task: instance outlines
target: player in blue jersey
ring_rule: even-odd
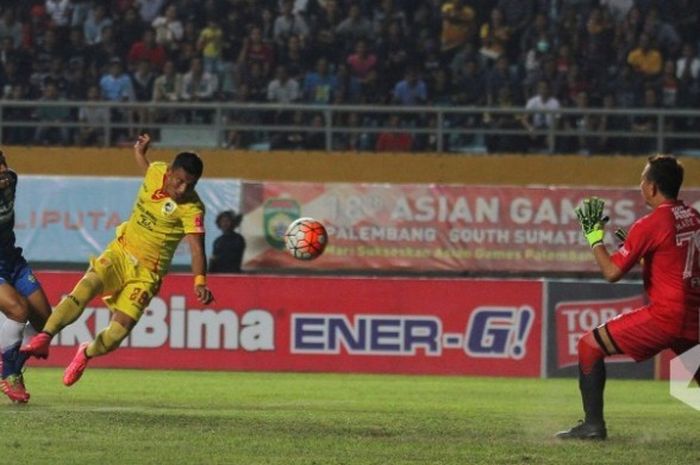
[[[9,168],[4,154],[0,150],[0,311],[7,317],[0,325],[0,347],[2,366],[0,378],[0,390],[14,402],[26,403],[30,396],[25,387],[22,372],[27,356],[18,352],[23,339],[27,341],[37,333],[36,328],[41,329],[51,312],[51,307],[42,288],[22,254],[22,249],[16,246],[14,228],[15,218],[14,205],[18,175]]]

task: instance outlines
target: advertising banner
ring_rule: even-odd
[[[573,211],[583,198],[595,195],[606,200],[606,215],[610,216],[609,230],[628,227],[647,211],[637,188],[472,186],[433,185],[342,184],[266,182],[244,184],[245,214],[243,233],[249,243],[244,266],[249,269],[305,268],[346,270],[354,269],[445,271],[570,272],[598,271]],[[313,217],[326,224],[329,234],[329,244],[323,256],[311,264],[296,261],[284,253],[281,237],[289,223],[300,215]],[[700,190],[684,191],[685,199],[700,206]],[[612,245],[615,236],[608,234],[607,239]]]
[[[210,276],[209,283],[217,300],[204,309],[192,295],[192,276],[170,274],[138,324],[119,350],[90,362],[93,366],[170,369],[280,371],[484,375],[493,376],[541,376],[541,315],[542,283],[538,281],[508,281],[453,279],[344,278],[286,276]],[[70,361],[79,343],[90,339],[109,322],[110,314],[101,301],[95,299],[77,321],[63,330],[54,340],[48,361],[31,361],[36,365],[63,366]],[[53,304],[80,278],[80,273],[37,272]]]
[[[546,281],[546,322],[547,328],[546,369],[548,377],[578,377],[578,356],[577,343],[584,334],[618,315],[645,305],[645,295],[641,283],[614,283],[587,281]],[[638,378],[654,378],[654,361],[650,360],[642,363],[636,363],[624,354],[606,358],[607,374],[611,377]]]
[[[89,256],[98,254],[114,237],[115,227],[128,218],[143,178],[109,177],[40,176],[20,175],[15,206],[17,244],[23,248],[25,257],[31,262],[87,263]],[[197,186],[197,190],[206,207],[205,226],[208,233],[206,237],[206,250],[210,252],[212,244],[218,233],[215,223],[216,216],[220,211],[230,209],[240,210],[240,182],[236,180],[216,179],[202,179]],[[190,263],[189,251],[184,240],[174,257],[173,264],[185,265]]]

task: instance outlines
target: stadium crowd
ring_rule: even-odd
[[[169,102],[295,102],[316,104],[421,105],[452,107],[601,108],[697,108],[700,101],[699,2],[692,0],[333,0],[56,0],[0,1],[0,79],[3,99]],[[132,119],[144,125],[162,122],[207,121],[211,113],[155,110],[108,112],[106,108],[49,106],[34,111],[24,107],[4,106],[3,121],[36,120],[39,128],[7,128],[3,135],[3,143],[74,144],[100,144],[105,118]],[[506,113],[448,117],[444,124],[452,128],[541,129],[557,124],[559,128],[590,131],[615,130],[653,134],[657,120],[647,115],[634,116],[564,115],[559,118],[535,113],[521,118]],[[332,144],[338,150],[434,150],[435,138],[412,134],[410,127],[436,125],[421,115],[385,117],[350,112],[338,114],[337,126],[387,126],[386,133],[337,135]],[[559,137],[557,150],[582,153],[645,152],[655,149],[655,140],[588,135]],[[289,133],[264,135],[251,131],[229,131],[227,146],[244,148],[269,136],[272,148],[324,148],[323,133]],[[227,123],[256,124],[263,120],[314,127],[325,124],[321,114],[238,112],[227,116]],[[542,137],[513,136],[485,137],[489,151],[543,150]],[[686,117],[666,119],[665,124],[679,131],[698,130],[698,120]],[[92,125],[75,130],[51,126],[54,121],[83,121]],[[447,145],[459,142],[450,136]]]

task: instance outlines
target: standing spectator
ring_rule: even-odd
[[[560,109],[560,104],[557,98],[552,95],[550,84],[546,81],[539,81],[537,88],[537,94],[528,100],[525,107],[526,110],[547,110],[547,112],[534,112],[524,114],[521,118],[521,122],[523,126],[528,132],[532,133],[537,130],[544,130],[556,127],[559,116],[555,111]],[[554,145],[553,141],[549,141],[545,135],[530,134],[531,149],[538,150],[548,149]]]
[[[238,59],[238,67],[241,71],[241,75],[246,73],[254,63],[260,65],[263,79],[267,79],[270,75],[274,64],[274,52],[272,48],[262,40],[262,32],[261,28],[253,25],[248,36],[244,41]]]
[[[154,85],[155,76],[151,69],[149,62],[145,60],[140,60],[137,65],[135,71],[131,73],[131,77],[136,102],[146,102],[151,101]],[[135,115],[143,130],[138,132],[142,132],[151,121],[149,108],[142,107],[135,110]]]
[[[527,26],[531,23],[535,10],[535,0],[499,0],[496,6],[499,10],[503,12],[506,25],[511,29],[513,43],[520,43],[523,34]],[[510,56],[512,62],[517,56],[518,49],[513,48],[514,55]]]
[[[369,19],[362,15],[360,7],[357,3],[352,3],[348,10],[348,16],[338,24],[335,31],[339,39],[343,45],[343,50],[349,50],[351,46],[361,40],[371,40],[373,37],[372,25]]]
[[[22,46],[23,29],[22,24],[16,20],[15,12],[14,8],[6,8],[2,16],[2,21],[0,21],[0,38],[11,37],[14,49],[18,49]]]
[[[300,37],[293,35],[289,37],[284,49],[280,51],[278,61],[277,59],[278,64],[284,65],[291,77],[297,80],[303,79],[304,72],[306,69],[305,63],[308,63],[308,56],[302,48]]]
[[[414,43],[412,39],[403,33],[402,27],[398,21],[393,21],[388,24],[379,44],[379,49],[378,51],[379,59],[383,64],[382,78],[388,82],[397,82],[404,74],[413,50],[414,50]]]
[[[218,22],[215,18],[211,18],[207,21],[207,25],[200,33],[197,42],[197,49],[201,54],[203,58],[204,68],[206,72],[219,75],[221,68],[221,59],[223,39],[223,32]]]
[[[164,0],[137,0],[137,4],[139,7],[139,13],[141,18],[143,22],[147,24],[151,24],[156,17],[157,17],[166,1]]]
[[[33,120],[32,109],[28,107],[17,107],[5,104],[2,108],[2,116],[4,124],[2,130],[3,143],[9,145],[22,145],[31,143],[33,138],[33,128],[29,127],[13,127],[12,122],[25,122]],[[30,99],[28,84],[24,83],[18,83],[10,87],[7,99],[20,101]]]
[[[679,80],[688,83],[692,81],[697,80],[700,73],[700,60],[695,52],[695,49],[692,43],[686,42],[682,48],[682,52],[676,63],[676,75]]]
[[[91,9],[85,22],[83,27],[85,40],[88,45],[93,45],[99,43],[102,38],[102,31],[105,27],[113,25],[112,19],[108,17],[106,7],[103,3],[97,2]]]
[[[373,10],[372,18],[373,28],[373,35],[376,37],[380,36],[385,32],[388,25],[392,23],[396,23],[400,26],[402,34],[406,35],[409,31],[409,28],[406,14],[403,9],[397,8],[395,2],[392,0],[380,0]]]
[[[309,28],[303,16],[293,11],[294,0],[282,0],[281,14],[274,21],[273,37],[275,42],[280,46],[284,46],[289,37],[294,34],[300,37],[302,43],[304,45],[309,35]]]
[[[208,269],[209,273],[242,273],[242,263],[246,245],[245,239],[237,230],[242,221],[242,215],[230,210],[219,213],[216,219],[216,224],[222,234],[214,240],[213,247]]]
[[[75,136],[75,143],[79,146],[97,145],[99,146],[104,144],[104,128],[109,119],[109,111],[107,107],[91,106],[81,106],[78,115],[78,121],[85,125],[77,130]],[[101,100],[99,87],[95,85],[91,85],[87,91],[87,100],[91,102],[100,102]]]
[[[486,146],[489,153],[510,153],[522,151],[523,147],[519,136],[508,134],[490,134],[486,136]],[[489,129],[504,130],[512,130],[519,129],[520,124],[514,114],[508,111],[504,113],[486,113],[483,117],[483,122]],[[499,88],[494,101],[495,107],[509,109],[515,106],[509,87],[504,86]]]
[[[640,35],[637,48],[631,51],[627,58],[627,63],[632,66],[635,72],[644,78],[650,78],[659,74],[662,70],[663,58],[660,52],[656,48],[652,47],[650,37],[644,33]]]
[[[128,63],[132,69],[137,63],[144,60],[150,63],[154,70],[161,70],[167,58],[166,52],[163,46],[156,43],[154,30],[150,28],[144,30],[142,40],[133,44],[127,56]]]
[[[118,34],[118,39],[120,43],[120,47],[126,51],[129,51],[134,44],[142,39],[144,31],[148,27],[141,20],[135,8],[128,8],[121,17],[116,20],[114,25],[114,29]]]
[[[176,71],[175,65],[172,60],[167,60],[164,66],[162,74],[157,77],[154,82],[153,87],[152,101],[155,103],[164,102],[175,102],[179,101],[182,91],[182,75]],[[163,109],[155,108],[153,117],[155,121],[175,122],[177,118],[177,111],[170,109]]]
[[[471,41],[476,32],[475,13],[471,7],[465,4],[463,0],[452,0],[446,2],[442,7],[441,49],[446,63],[451,61],[456,50],[466,42]]]
[[[69,106],[38,106],[36,110],[36,118],[38,122],[34,139],[35,143],[41,145],[68,145],[71,140],[69,128],[64,126],[57,126],[53,123],[66,123],[70,121],[71,117],[71,111]],[[47,82],[43,90],[43,95],[39,100],[43,102],[57,102],[61,99],[59,95],[58,89],[55,84],[51,82]]]
[[[511,34],[510,29],[506,24],[501,10],[494,8],[490,14],[490,20],[482,25],[480,31],[481,45],[480,54],[488,60],[494,62],[504,54],[508,48]]]
[[[114,56],[110,61],[108,74],[103,75],[100,81],[101,96],[103,100],[114,102],[133,102],[135,98],[133,86],[130,76],[124,72],[123,66],[120,58]],[[129,109],[112,108],[111,115],[111,121],[120,123],[132,121],[132,113]],[[123,138],[129,134],[123,130],[119,130],[114,132],[117,138]]]
[[[179,41],[183,39],[184,30],[182,22],[178,19],[177,12],[177,6],[174,4],[170,4],[165,10],[164,14],[154,19],[152,26],[156,34],[156,42],[171,51],[176,49]]]
[[[354,53],[348,56],[346,62],[349,68],[350,74],[359,81],[362,82],[371,70],[375,69],[377,65],[377,56],[369,51],[367,45],[367,41],[360,39],[356,44]]]

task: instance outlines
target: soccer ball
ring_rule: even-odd
[[[311,260],[316,258],[322,254],[328,241],[328,237],[325,227],[318,221],[309,217],[302,217],[292,222],[288,227],[284,235],[285,244],[288,252],[297,259],[304,260]]]

